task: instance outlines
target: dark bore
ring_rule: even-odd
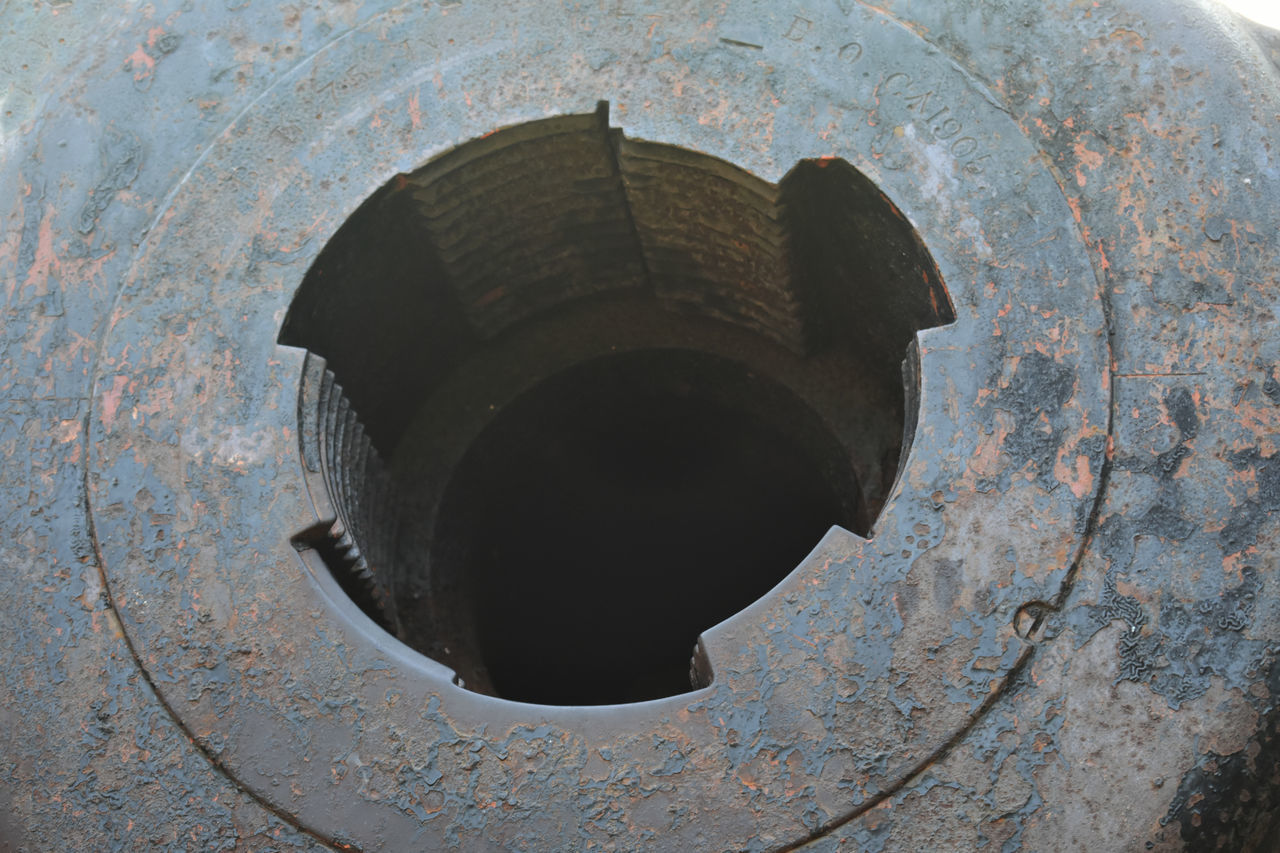
[[[852,482],[828,476],[848,468],[837,442],[825,433],[815,414],[785,389],[751,374],[740,364],[690,351],[651,350],[595,359],[555,375],[515,401],[475,441],[448,488],[437,527],[438,570],[459,576],[486,672],[471,675],[498,695],[551,704],[616,703],[660,697],[688,689],[692,642],[701,631],[739,611],[767,591],[810,550],[831,524],[851,522]]]
[[[316,547],[350,595],[378,624],[455,671],[467,688],[503,698],[551,704],[610,704],[664,697],[707,683],[706,661],[691,681],[690,657],[699,634],[752,603],[793,570],[832,524],[868,536],[891,489],[914,427],[915,374],[910,353],[916,331],[954,319],[938,272],[904,216],[863,176],[841,160],[802,161],[777,186],[696,151],[625,139],[602,111],[594,115],[558,117],[497,131],[395,179],[362,206],[327,244],[298,291],[279,340],[313,352],[300,399],[300,431],[313,494],[322,489],[336,508],[333,529],[294,534],[299,547]]]

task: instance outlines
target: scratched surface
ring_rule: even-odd
[[[3,373],[5,713],[1,836],[13,847],[303,849],[327,843],[359,847],[578,848],[783,849],[807,842],[832,849],[1160,847],[1264,844],[1275,795],[1276,510],[1280,507],[1280,355],[1276,324],[1276,72],[1244,30],[1205,11],[1132,3],[1118,11],[960,3],[932,9],[839,3],[704,5],[673,14],[661,3],[505,7],[501,16],[463,3],[406,7],[100,9],[101,26],[65,25],[65,7],[26,6],[3,40],[21,42],[0,128],[0,192],[7,218],[0,254],[6,297]],[[325,240],[373,189],[458,144],[523,120],[591,112],[602,99],[628,136],[709,152],[776,184],[798,159],[839,155],[876,182],[910,218],[936,260],[956,307],[957,323],[921,336],[921,423],[904,473],[869,541],[835,530],[775,593],[704,639],[717,680],[702,692],[613,711],[496,704],[452,687],[446,672],[378,635],[289,545],[289,535],[315,521],[298,462],[296,410],[301,354],[274,345],[289,299]]]

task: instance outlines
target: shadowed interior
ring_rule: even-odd
[[[693,351],[645,350],[587,361],[541,383],[508,406],[472,445],[446,491],[435,531],[435,570],[460,584],[457,596],[471,605],[439,620],[457,645],[477,644],[485,668],[468,668],[468,682],[498,695],[557,705],[643,700],[687,689],[693,638],[761,596],[807,553],[832,523],[852,524],[857,497],[840,447],[810,409],[779,385],[752,375],[741,365]]]
[[[353,600],[408,644],[454,669],[468,688],[504,698],[553,704],[607,704],[656,698],[690,690],[690,655],[698,634],[753,602],[791,571],[833,523],[867,536],[890,491],[914,425],[914,371],[902,369],[918,330],[954,319],[939,273],[903,215],[863,176],[841,159],[802,161],[776,186],[693,150],[625,138],[599,113],[551,118],[498,131],[392,180],[354,213],[324,248],[296,294],[279,339],[323,358],[300,399],[300,430],[326,474],[312,487],[330,492],[339,522],[326,536],[298,535],[299,545],[319,548]],[[341,416],[305,411],[328,399]]]

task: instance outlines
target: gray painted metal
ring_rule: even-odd
[[[34,5],[11,11],[4,46],[10,88],[0,109],[0,193],[8,217],[0,257],[6,293],[1,429],[5,647],[0,834],[13,849],[81,848],[666,849],[1083,849],[1268,848],[1276,790],[1277,521],[1280,497],[1277,295],[1277,71],[1246,27],[1209,7],[1132,2],[1122,8],[1034,3],[833,3],[340,5],[329,7]],[[551,116],[590,114],[603,99],[627,136],[706,152],[776,184],[796,161],[839,156],[873,180],[911,221],[935,259],[955,305],[956,323],[919,335],[920,415],[910,455],[869,540],[835,528],[773,593],[702,638],[715,680],[695,693],[608,709],[506,703],[456,688],[449,672],[380,632],[289,537],[325,519],[309,497],[296,429],[304,353],[275,344],[284,315],[312,259],[359,203],[390,179],[491,130]]]

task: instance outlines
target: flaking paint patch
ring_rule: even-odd
[[[83,591],[77,600],[86,611],[93,612],[100,609],[103,590],[100,573],[96,565],[85,565],[81,572],[81,578],[83,585]]]
[[[49,277],[59,270],[60,264],[53,247],[53,232],[52,221],[55,212],[51,205],[46,205],[45,214],[39,225],[34,261],[26,273],[26,284],[35,286],[40,294],[47,292]]]
[[[953,199],[963,195],[959,180],[960,166],[945,143],[920,144],[914,125],[909,123],[904,128],[904,136],[924,154],[917,158],[917,164],[924,167],[918,180],[925,197],[941,208],[944,217],[953,214]],[[955,232],[967,239],[978,259],[991,262],[995,256],[986,238],[981,224],[965,205],[955,225]]]
[[[115,375],[112,380],[111,386],[103,392],[102,403],[102,422],[109,431],[113,427],[123,392],[129,381],[128,375]]]
[[[242,472],[261,467],[276,460],[278,456],[275,450],[276,443],[266,429],[255,429],[249,425],[238,424],[222,427],[220,435],[214,435],[201,424],[188,430],[182,435],[181,446],[184,452],[199,459],[206,459],[215,464]]]
[[[1073,149],[1077,159],[1078,164],[1075,170],[1075,175],[1078,186],[1082,188],[1087,186],[1087,178],[1083,169],[1095,170],[1103,164],[1103,155],[1088,148],[1085,139],[1080,139],[1075,144]]]
[[[1075,456],[1074,468],[1065,463],[1066,452],[1064,447],[1058,457],[1054,471],[1057,479],[1068,486],[1078,500],[1093,492],[1094,482],[1094,476],[1089,463],[1089,457],[1083,454]]]
[[[150,77],[155,65],[155,59],[148,54],[142,45],[138,44],[135,49],[126,59],[123,64],[124,71],[132,72],[134,83],[140,83]]]

